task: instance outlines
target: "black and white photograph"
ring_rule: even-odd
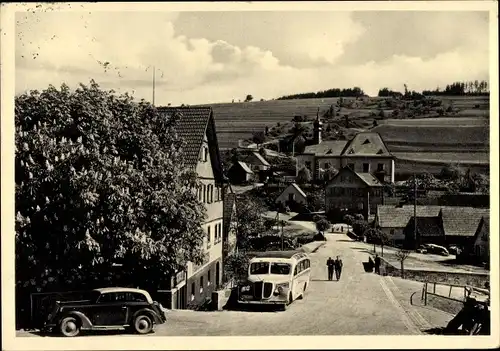
[[[472,348],[499,347],[498,132],[498,3],[493,1],[340,1],[332,2],[82,3],[10,3],[1,7],[2,287],[2,336],[5,350],[178,349],[415,348]]]

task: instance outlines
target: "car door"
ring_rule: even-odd
[[[126,324],[128,309],[127,303],[125,299],[126,297],[124,293],[116,292],[111,292],[107,293],[103,293],[98,300],[93,315],[93,322],[94,326],[122,326]]]

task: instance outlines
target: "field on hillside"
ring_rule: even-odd
[[[415,144],[415,151],[420,151],[421,143],[426,144],[430,142],[443,145],[447,147],[460,144],[464,147],[480,148],[488,145],[488,131],[489,97],[439,97],[445,106],[451,103],[458,112],[451,117],[409,119],[399,120],[390,119],[378,121],[380,125],[375,130],[380,132],[399,149],[400,143],[410,141]],[[315,118],[319,106],[321,114],[331,106],[337,104],[338,98],[283,100],[260,101],[241,103],[212,104],[215,116],[219,145],[223,149],[236,147],[239,140],[249,139],[254,131],[264,131],[266,126],[270,128],[279,123],[283,124],[292,120],[295,115],[305,115],[311,118]],[[367,104],[360,103],[359,108],[342,108],[341,115],[347,114],[354,124],[368,129],[372,126],[373,118],[369,116],[371,112],[377,112],[376,103],[382,98],[370,98]],[[348,98],[343,101],[357,101],[353,98]],[[385,108],[384,113],[388,114],[392,111]],[[401,151],[413,151],[407,147]]]
[[[489,168],[489,97],[437,97],[442,103],[443,108],[453,106],[453,113],[438,118],[437,113],[415,118],[397,119],[391,118],[377,119],[378,126],[373,127],[374,117],[372,112],[379,113],[378,103],[382,98],[366,98],[362,101],[358,101],[353,98],[344,99],[345,102],[356,102],[359,106],[343,107],[336,117],[328,122],[343,126],[344,116],[348,115],[352,127],[347,134],[355,131],[370,130],[380,133],[390,150],[396,157],[396,173],[403,177],[414,172],[426,171],[432,173],[439,173],[443,165],[456,162],[480,172],[487,172]],[[315,118],[319,106],[321,116],[332,105],[337,105],[338,98],[284,100],[260,101],[245,103],[210,104],[214,111],[220,148],[224,149],[236,147],[239,140],[249,139],[254,131],[264,131],[266,127],[272,128],[280,123],[285,134],[291,126],[291,121],[295,115],[307,116],[310,120]],[[383,112],[389,117],[392,110],[387,108]],[[323,120],[325,129],[328,121]]]

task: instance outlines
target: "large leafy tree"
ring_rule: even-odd
[[[127,94],[118,96],[111,91],[104,91],[92,80],[88,86],[82,85],[73,92],[64,84],[59,90],[52,86],[42,92],[34,91],[17,96],[15,100],[16,193],[16,279],[18,286],[32,291],[61,288],[67,289],[116,282],[114,266],[121,264],[122,281],[146,287],[156,286],[188,261],[201,263],[203,259],[202,245],[204,233],[201,225],[205,217],[205,207],[198,201],[195,190],[198,185],[195,174],[184,167],[182,155],[183,141],[177,137],[175,130],[178,115],[167,121],[147,102],[135,102]]]

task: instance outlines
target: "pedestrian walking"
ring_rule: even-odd
[[[337,281],[340,279],[342,271],[343,265],[343,263],[341,259],[337,255],[335,262],[334,262],[336,277]]]
[[[375,269],[375,273],[380,275],[380,268],[381,262],[380,257],[376,254],[374,263]]]
[[[333,275],[335,270],[335,264],[334,260],[330,257],[329,257],[326,264],[328,269],[328,280],[332,281],[331,280],[333,279]]]

